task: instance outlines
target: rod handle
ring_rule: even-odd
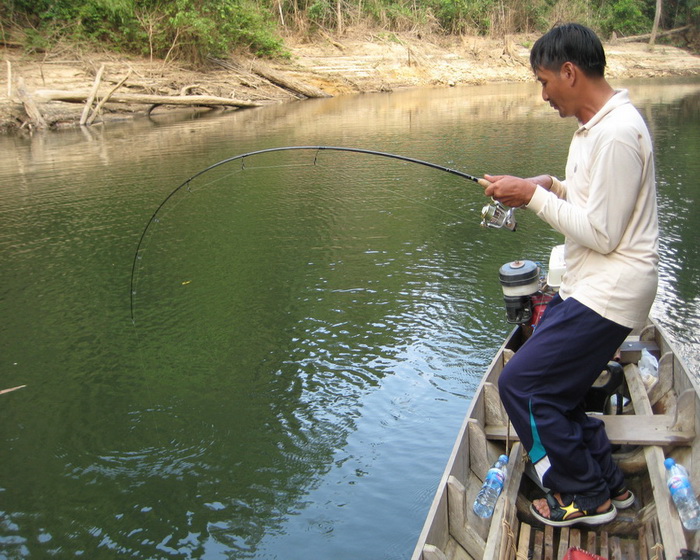
[[[485,189],[491,185],[491,182],[490,182],[483,178],[479,178],[476,182]]]

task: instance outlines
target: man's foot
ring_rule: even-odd
[[[616,509],[625,509],[629,507],[633,504],[635,499],[634,494],[630,490],[623,486],[623,487],[615,492],[613,492],[611,500]]]
[[[594,510],[584,510],[578,507],[573,500],[569,504],[564,504],[560,494],[556,494],[548,493],[544,499],[534,500],[531,506],[531,513],[544,524],[559,527],[570,526],[576,524],[598,525],[606,523],[613,520],[617,514],[617,510],[610,500],[607,501]]]

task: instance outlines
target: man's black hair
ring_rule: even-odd
[[[566,61],[576,64],[588,77],[603,77],[606,64],[605,53],[601,41],[592,30],[582,25],[574,23],[568,23],[553,28],[535,42],[530,54],[530,61],[532,69],[536,72],[539,68],[557,72]]]

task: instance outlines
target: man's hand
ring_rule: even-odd
[[[484,194],[509,207],[519,207],[528,204],[532,198],[537,187],[535,183],[530,180],[512,176],[504,175],[485,175],[484,178],[490,183],[485,188]]]

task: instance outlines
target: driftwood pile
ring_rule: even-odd
[[[142,93],[120,93],[116,91],[127,82],[131,75],[131,70],[106,93],[99,94],[105,68],[103,64],[96,75],[90,91],[38,89],[32,92],[26,87],[22,78],[18,76],[15,92],[16,96],[22,104],[28,119],[25,125],[35,129],[43,129],[49,126],[41,108],[42,103],[57,101],[84,105],[79,124],[83,126],[89,126],[93,124],[107,103],[148,105],[147,115],[156,107],[165,105],[214,108],[218,107],[249,108],[261,106],[259,102],[208,95],[191,95],[186,93],[194,86],[185,86],[178,95],[158,95]],[[310,98],[331,97],[324,92],[272,69],[264,64],[256,62],[250,64],[250,72],[272,84],[285,90],[296,97]],[[220,60],[211,61],[230,70],[242,70],[239,66],[231,62]],[[8,96],[11,97],[12,69],[8,60]]]

